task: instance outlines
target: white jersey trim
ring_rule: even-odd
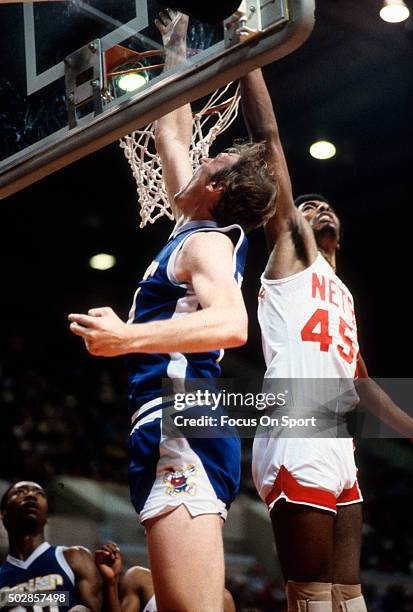
[[[130,435],[131,435],[144,424],[152,422],[156,420],[157,419],[162,419],[162,413],[163,415],[162,408],[151,413],[144,417],[139,421],[135,424],[130,433]]]
[[[25,560],[18,559],[10,555],[7,556],[6,561],[11,564],[22,569],[26,569],[41,555],[48,550],[52,546],[47,542],[43,542],[31,553],[29,557]]]
[[[159,405],[161,405],[163,400],[162,397],[158,397],[154,399],[149,401],[144,404],[132,415],[131,420],[132,424],[134,422],[136,418],[140,417],[146,410],[148,410],[153,407]]]
[[[151,598],[148,601],[144,608],[143,612],[157,612],[157,606],[155,598],[155,594],[153,594]]]
[[[194,232],[185,237],[179,245],[174,250],[171,254],[167,266],[167,276],[171,283],[179,287],[184,288],[188,286],[188,283],[179,283],[176,278],[174,272],[175,263],[177,255],[187,240],[189,238],[196,233],[202,232],[213,231],[226,234],[235,229],[240,230],[240,236],[237,242],[234,246],[233,257],[233,266],[232,270],[234,275],[236,271],[236,256],[242,243],[244,236],[244,232],[241,226],[237,224],[233,224],[229,226],[224,227],[204,225],[199,225],[194,223]],[[180,227],[179,230],[187,229],[189,224]],[[236,279],[238,284],[240,284],[239,279]],[[177,232],[174,237],[179,233]]]
[[[283,499],[290,503],[297,505],[301,505],[315,508],[323,510],[330,512],[335,515],[337,514],[337,511],[325,506],[320,505],[305,501],[301,501],[291,500],[285,493],[281,493],[270,505],[268,508],[269,514],[277,502],[281,499]],[[349,504],[353,504],[356,502],[349,502]],[[344,503],[340,505],[345,505]]]
[[[75,576],[73,571],[66,559],[64,553],[64,547],[58,545],[55,550],[56,558],[58,563],[62,569],[67,575],[69,579],[73,586],[75,586]]]

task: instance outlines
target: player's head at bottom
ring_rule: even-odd
[[[9,533],[16,532],[24,534],[34,534],[42,532],[47,521],[48,513],[48,503],[45,491],[41,485],[35,482],[29,481],[20,481],[13,484],[7,489],[2,498],[0,504],[1,518],[6,529]]]

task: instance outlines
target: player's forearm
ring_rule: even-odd
[[[292,186],[275,116],[271,99],[260,68],[241,78],[241,100],[244,118],[251,141],[259,142],[265,141],[267,163],[278,184],[277,207],[280,216],[290,214],[293,209]]]
[[[263,77],[261,69],[256,69],[241,79],[241,102],[244,119],[251,140],[258,142],[263,140],[267,141],[274,138],[279,140],[278,126],[276,120],[271,99]]]
[[[405,412],[399,408],[387,394],[375,381],[370,378],[361,378],[356,388],[360,398],[360,407],[366,409],[377,417],[387,425],[402,435],[409,438],[413,438],[413,419]]]
[[[174,139],[189,149],[192,135],[192,114],[190,105],[186,104],[157,120],[155,126],[155,139],[157,151],[160,155],[167,154],[169,148]],[[186,39],[181,38],[177,40],[172,40],[170,44],[165,48],[165,66],[164,71],[172,69],[186,61]]]
[[[139,352],[144,353],[168,353],[179,352],[183,353],[202,352],[239,346],[245,343],[247,339],[247,316],[245,312],[235,313],[232,309],[224,310],[220,308],[211,307],[200,311],[172,319],[141,324],[133,324],[129,326],[128,341],[125,346],[127,353]]]
[[[102,587],[103,597],[103,601],[102,612],[121,612],[121,606],[119,598],[118,589],[118,580],[114,579],[110,580],[105,580],[104,578]]]

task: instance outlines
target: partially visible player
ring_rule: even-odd
[[[359,351],[353,299],[348,289],[336,275],[336,255],[340,248],[340,221],[327,198],[319,194],[309,194],[293,200],[291,182],[270,97],[260,70],[255,70],[242,80],[242,100],[244,116],[252,140],[266,141],[267,161],[278,182],[277,211],[264,227],[270,256],[262,277],[258,312],[268,379],[290,379],[298,390],[301,384],[308,401],[310,384],[301,380],[314,378],[323,398],[323,378],[326,386],[337,385],[335,411],[350,411],[358,401],[351,382],[357,375],[365,380],[357,388],[363,405],[405,436],[412,437],[412,419],[404,413],[369,378]],[[352,438],[315,437],[301,438],[287,437],[286,432],[278,430],[265,437],[255,437],[253,453],[253,473],[258,492],[269,508],[279,556],[287,586],[288,610],[303,612],[363,612],[367,609],[361,592],[359,567],[362,519],[361,508],[362,497],[358,486]]]
[[[107,542],[95,554],[95,562],[102,577],[103,585],[103,609],[113,612],[157,612],[152,575],[149,569],[139,566],[130,567],[123,576],[121,576],[122,560],[119,547],[114,542]],[[224,596],[224,612],[235,612],[235,605],[231,593],[225,589]]]
[[[5,562],[0,569],[0,596],[3,597],[7,594],[27,594],[46,593],[52,596],[64,592],[68,592],[69,600],[65,605],[52,604],[50,609],[72,612],[99,612],[101,608],[101,581],[90,552],[82,546],[71,547],[53,546],[45,541],[44,530],[48,516],[48,504],[45,491],[38,483],[27,481],[22,481],[14,484],[6,491],[1,500],[1,517],[9,539],[9,553]],[[20,603],[2,606],[2,610],[32,610],[33,606]]]
[[[70,330],[84,339],[87,348],[92,354],[104,356],[127,355],[130,382],[131,458],[129,470],[132,502],[146,530],[150,563],[159,609],[223,612],[224,560],[222,534],[222,523],[238,490],[240,474],[240,443],[236,434],[223,436],[216,429],[210,437],[178,437],[165,435],[163,379],[179,385],[188,379],[213,379],[219,376],[222,349],[242,345],[247,339],[247,317],[240,288],[246,256],[246,241],[244,233],[264,223],[274,211],[276,188],[266,169],[262,146],[258,145],[220,154],[214,158],[204,158],[194,173],[188,156],[192,133],[191,108],[187,105],[159,119],[156,125],[156,146],[161,158],[165,185],[178,223],[168,242],[148,268],[136,291],[128,325],[109,308],[91,309],[88,314],[69,314]],[[157,23],[163,37],[166,69],[186,60],[186,39],[188,18],[177,13],[162,11]],[[197,406],[192,410],[199,414],[205,407]]]

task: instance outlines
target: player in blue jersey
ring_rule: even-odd
[[[262,225],[274,211],[276,190],[274,178],[269,175],[263,156],[263,145],[230,150],[212,158],[204,158],[193,174],[189,156],[192,128],[191,108],[187,105],[159,119],[156,126],[156,145],[162,161],[163,176],[171,205],[178,223],[168,242],[149,267],[136,292],[128,326],[109,308],[91,309],[87,315],[70,314],[71,331],[83,338],[90,353],[103,356],[128,355],[130,389],[129,398],[132,423],[130,477],[132,501],[146,529],[150,562],[159,610],[223,612],[224,560],[222,538],[222,522],[238,489],[240,474],[240,446],[237,436],[200,438],[170,437],[165,435],[162,422],[162,379],[176,380],[217,377],[220,372],[218,361],[222,349],[242,345],[247,339],[247,316],[240,289],[246,252],[245,232]],[[186,59],[187,17],[164,10],[157,21],[166,51],[166,69]]]
[[[39,484],[29,481],[22,481],[10,486],[1,499],[1,517],[9,537],[9,553],[5,562],[0,569],[0,606],[2,610],[34,611],[39,610],[64,610],[70,612],[99,612],[101,608],[101,581],[90,552],[81,546],[72,547],[52,546],[45,541],[44,530],[48,515],[48,503],[44,489]],[[50,604],[37,607],[35,602],[31,603],[30,597],[46,597]],[[66,592],[69,600],[63,604],[59,599]],[[9,604],[4,600],[8,596]]]

